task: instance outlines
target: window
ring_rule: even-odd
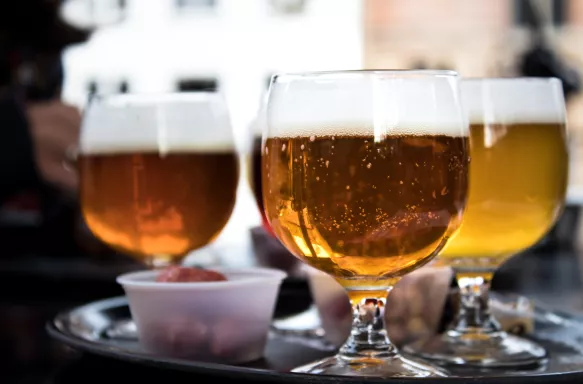
[[[513,4],[514,6],[514,23],[519,26],[528,26],[537,14],[549,15],[554,26],[561,26],[567,21],[567,0],[547,0],[541,1],[519,0],[514,0]],[[533,15],[533,11],[538,13]]]
[[[425,60],[423,59],[417,59],[412,62],[408,69],[423,70],[428,68],[428,66]]]
[[[90,80],[87,84],[87,91],[89,95],[93,95],[99,93],[128,93],[130,88],[127,80],[115,81],[102,81]]]
[[[216,92],[218,88],[218,83],[216,79],[210,78],[203,78],[199,79],[182,79],[177,82],[177,90],[180,92]]]
[[[126,82],[128,81],[122,80],[119,86],[119,92],[121,93],[125,93],[129,92],[129,84]]]
[[[112,24],[118,23],[124,20],[127,10],[127,0],[70,0],[66,1],[61,1],[62,5],[59,11],[61,17],[67,22],[73,24],[82,28],[93,29]]]
[[[216,0],[175,0],[175,4],[177,8],[182,9],[213,9],[216,5]]]
[[[305,10],[306,0],[270,0],[269,3],[271,9],[275,14],[284,15],[300,14]]]
[[[89,82],[87,86],[87,90],[89,95],[92,95],[97,93],[98,89],[96,81],[93,80]]]

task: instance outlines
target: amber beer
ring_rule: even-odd
[[[289,250],[309,264],[338,278],[371,280],[400,276],[426,263],[442,249],[448,240],[459,228],[466,199],[468,158],[467,154],[468,138],[463,136],[413,134],[386,136],[380,140],[372,135],[296,136],[268,138],[263,149],[263,192],[269,221],[278,237]],[[364,130],[336,127],[338,132],[358,132]],[[309,132],[310,129],[297,129],[297,132]],[[327,129],[311,129],[317,133]]]
[[[206,245],[218,235],[229,219],[234,206],[238,177],[238,160],[233,151],[191,150],[181,150],[165,154],[137,148],[113,153],[106,151],[85,153],[79,157],[81,204],[87,224],[94,234],[106,243],[120,251],[145,260],[152,258],[160,264],[180,260],[190,251]]]
[[[261,136],[255,136],[253,140],[252,149],[249,161],[249,179],[250,185],[254,195],[257,205],[263,218],[265,218],[262,189],[261,170]]]
[[[262,134],[265,128],[266,120],[266,108],[267,102],[266,95],[263,95],[257,115],[251,125],[252,140],[251,147],[251,153],[248,160],[248,167],[249,183],[255,198],[261,217],[263,228],[268,232],[273,235],[271,227],[267,219],[263,202],[262,185],[261,158]]]
[[[543,237],[555,222],[563,206],[568,181],[568,156],[564,133],[564,123],[558,122],[535,122],[504,124],[493,124],[473,123],[470,127],[472,146],[470,172],[470,183],[468,204],[462,228],[440,256],[443,261],[463,269],[473,270],[482,269],[494,269],[511,256],[533,245]],[[529,120],[527,115],[523,120]]]

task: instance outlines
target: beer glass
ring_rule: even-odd
[[[457,73],[450,71],[340,71],[278,75],[273,77],[268,97],[267,122],[262,142],[262,187],[266,215],[275,234],[292,253],[311,266],[331,275],[346,289],[354,310],[354,320],[351,335],[336,356],[297,368],[293,372],[337,375],[414,377],[443,376],[443,371],[421,362],[403,358],[388,338],[383,323],[385,297],[400,277],[424,265],[439,253],[460,225],[466,200],[467,186],[469,129],[460,104]]]
[[[556,221],[564,205],[568,176],[568,156],[565,123],[565,108],[561,82],[553,78],[508,78],[504,79],[466,79],[461,82],[462,99],[469,120],[472,145],[468,204],[462,228],[439,257],[439,262],[453,267],[460,290],[460,310],[453,326],[441,336],[406,347],[406,351],[446,363],[498,368],[537,364],[545,359],[546,351],[534,342],[504,333],[488,309],[488,292],[493,273],[507,259],[533,245],[544,236]]]
[[[229,219],[234,206],[239,173],[233,135],[226,107],[221,97],[215,93],[182,93],[158,95],[123,95],[97,96],[92,99],[83,117],[78,163],[80,174],[81,207],[88,226],[97,237],[116,250],[134,257],[150,268],[159,268],[178,263],[191,251],[209,244],[221,231]]]

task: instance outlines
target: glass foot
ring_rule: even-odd
[[[436,336],[428,340],[421,341],[404,347],[402,351],[408,355],[412,355],[444,364],[469,366],[481,368],[526,368],[539,366],[547,360],[547,353],[544,348],[532,341],[502,332],[498,332],[494,335],[478,334],[461,334],[451,331],[441,335]]]
[[[432,366],[422,362],[396,355],[386,358],[367,357],[346,359],[337,355],[332,357],[321,360],[294,369],[290,372],[297,373],[303,373],[321,375],[331,375],[369,377],[398,378],[444,377],[448,377],[446,371],[439,367]]]

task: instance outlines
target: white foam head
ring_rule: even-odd
[[[468,126],[461,107],[457,73],[450,71],[342,71],[283,75],[274,77],[270,89],[267,110],[266,137],[326,136],[339,135],[357,135],[378,137],[400,135],[435,135],[468,136]]]
[[[178,93],[162,95],[116,95],[98,98],[90,103],[84,115],[80,140],[80,152],[84,154],[147,152],[167,153],[178,152],[230,152],[235,150],[234,138],[226,106],[221,96],[215,93]]]
[[[563,92],[561,82],[555,78],[487,78],[483,79],[462,79],[460,88],[465,112],[470,123],[480,124],[555,123],[564,123],[566,113]]]

